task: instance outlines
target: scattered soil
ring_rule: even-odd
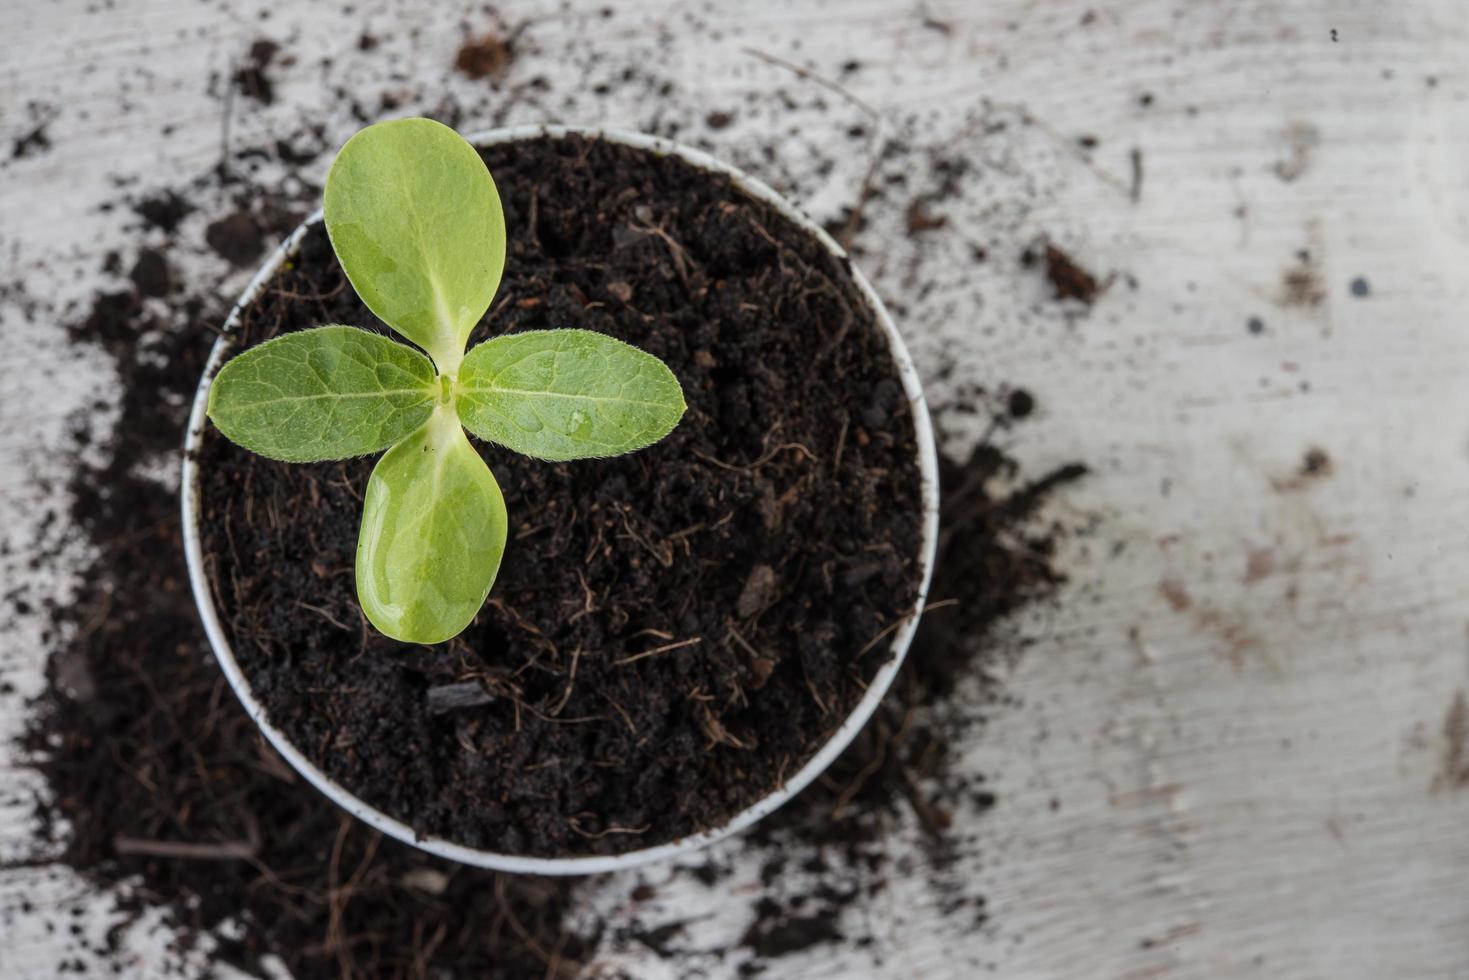
[[[455,68],[470,79],[497,78],[504,74],[513,59],[512,47],[507,40],[496,34],[488,34],[476,39],[465,42],[458,51],[455,60]]]
[[[1283,270],[1277,304],[1284,307],[1311,308],[1319,306],[1326,298],[1327,292],[1312,253],[1307,250],[1300,250],[1296,256],[1297,262]]]
[[[1272,478],[1271,483],[1275,490],[1281,493],[1299,491],[1323,479],[1330,477],[1334,471],[1333,461],[1328,453],[1319,447],[1310,447],[1303,455],[1298,468],[1288,476]]]
[[[1300,470],[1300,477],[1317,477],[1330,475],[1332,465],[1330,457],[1326,452],[1318,447],[1313,447],[1304,454]]]
[[[50,149],[52,144],[47,131],[49,120],[34,126],[13,141],[11,155],[12,159],[17,159],[44,152]]]
[[[167,260],[161,253],[153,249],[142,249],[129,274],[130,279],[139,293],[144,296],[157,298],[166,295],[171,286],[171,275]]]
[[[1060,300],[1076,300],[1089,307],[1100,293],[1101,285],[1094,275],[1081,266],[1064,251],[1052,244],[1047,243],[1038,251],[1028,248],[1021,256],[1022,265],[1028,268],[1043,263],[1044,274],[1052,287],[1055,297]]]
[[[873,155],[870,120],[823,103],[828,94],[800,79],[775,91],[750,91],[722,107],[741,124],[720,134],[706,103],[683,94],[660,69],[671,45],[662,35],[635,38],[614,63],[592,37],[555,52],[556,72],[538,73],[534,29],[517,49],[515,81],[475,87],[395,82],[364,92],[351,72],[370,56],[384,78],[399,55],[375,36],[320,67],[330,103],[264,138],[247,125],[263,103],[234,85],[212,89],[237,122],[217,166],[174,188],[134,183],[103,209],[138,213],[98,279],[107,283],[79,313],[9,291],[29,322],[64,323],[78,344],[103,346],[116,363],[122,400],[117,426],[79,419],[71,507],[45,526],[75,528],[93,552],[74,600],[15,589],[5,595],[17,617],[39,609],[50,623],[48,688],[36,705],[28,745],[49,786],[35,813],[53,849],[34,856],[38,866],[56,858],[117,894],[130,915],[160,908],[184,950],[201,938],[221,943],[217,957],[264,977],[263,956],[277,957],[293,977],[572,977],[593,959],[599,939],[629,938],[682,967],[711,955],[749,974],[781,972],[779,957],[826,943],[870,947],[862,909],[895,878],[925,877],[939,918],[924,914],[926,928],[968,931],[990,921],[981,885],[948,858],[962,842],[969,870],[996,793],[972,767],[948,764],[952,747],[971,745],[994,710],[1010,707],[1002,676],[1027,645],[1028,628],[1002,613],[1055,595],[1054,544],[1068,533],[1036,510],[1055,482],[1024,483],[1012,459],[992,446],[943,466],[947,497],[969,485],[966,524],[942,549],[932,592],[933,608],[881,713],[822,781],[705,864],[686,871],[657,867],[628,896],[648,907],[610,937],[567,881],[491,875],[439,862],[344,819],[265,748],[221,679],[197,623],[183,567],[175,496],[146,475],[170,469],[203,358],[225,313],[221,263],[205,252],[206,225],[243,210],[270,243],[319,203],[319,172],[298,170],[383,113],[421,112],[467,130],[549,116],[628,119],[629,127],[687,140],[751,167],[801,200],[840,177],[842,160]],[[901,137],[877,160],[858,207],[837,218],[900,318],[919,337],[936,320],[1003,310],[999,330],[1029,330],[1023,284],[1004,263],[960,268],[952,253],[1008,255],[1036,233],[1033,205],[1048,198],[1071,158],[964,185],[964,194],[925,197],[949,227],[905,237],[905,208],[971,159],[986,159],[1027,138],[1016,114],[979,109],[958,141],[931,148],[932,125],[920,116],[887,119]],[[668,876],[692,877],[756,920],[741,949],[689,947],[670,912],[653,901]],[[947,383],[937,422],[984,414],[1007,447],[1025,440],[1006,407],[1005,378]],[[59,968],[106,970],[131,974],[142,968],[127,948],[125,923],[95,947],[73,939]],[[168,295],[143,303],[141,284],[124,280],[145,247],[159,250],[171,272]],[[765,865],[759,893],[730,890],[724,859]],[[23,902],[0,910],[0,921],[35,915],[64,932],[70,917]],[[984,273],[985,303],[946,305],[956,277],[966,283]],[[917,821],[932,862],[917,862],[902,834]],[[641,304],[628,282],[610,278],[604,289],[617,304]],[[272,99],[270,71],[292,60],[286,49],[259,65]],[[912,253],[885,274],[884,261],[911,242]],[[765,589],[750,569],[735,603],[753,579],[750,603]],[[814,124],[804,136],[784,132],[792,118]],[[283,173],[267,178],[257,165],[274,157]],[[935,379],[956,369],[939,355]]]
[[[259,39],[252,43],[244,62],[234,73],[231,81],[239,93],[264,105],[272,105],[275,101],[274,84],[268,71],[280,51],[279,45],[270,39]]]
[[[1461,690],[1456,693],[1444,720],[1442,731],[1445,745],[1440,771],[1434,782],[1434,788],[1463,789],[1469,786],[1469,703],[1466,699],[1465,692]]]
[[[174,234],[183,220],[196,210],[194,205],[172,190],[164,190],[144,198],[133,205],[133,209],[143,221],[147,228],[156,229],[168,235]]]
[[[243,268],[252,264],[262,253],[264,246],[262,230],[248,211],[237,211],[211,223],[206,230],[206,242],[213,251],[234,266]]]
[[[830,943],[864,941],[841,930],[844,913],[886,887],[889,875],[912,876],[912,868],[892,867],[891,838],[905,810],[918,820],[929,862],[924,875],[945,917],[961,916],[965,929],[985,926],[990,914],[984,894],[954,869],[953,856],[998,799],[982,777],[956,768],[955,747],[972,743],[981,720],[978,707],[1005,701],[1000,676],[1023,651],[1027,641],[1006,626],[1021,607],[1051,598],[1064,579],[1054,566],[1055,549],[1067,532],[1060,525],[1036,519],[1049,496],[1086,475],[1086,466],[1068,463],[1033,481],[1022,481],[1017,463],[994,446],[981,443],[964,462],[941,456],[941,531],[930,603],[901,672],[874,718],[824,776],[794,802],[760,823],[747,836],[749,847],[764,855],[761,878],[765,889],[741,944],[756,957],[745,964],[744,975],[759,975],[769,959]],[[720,887],[724,870],[706,865],[709,886]]]
[[[159,903],[186,937],[210,933],[219,944],[217,958],[266,977],[261,957],[277,956],[297,979],[352,976],[575,977],[597,937],[568,934],[560,924],[574,887],[566,881],[486,873],[440,862],[356,823],[303,783],[265,744],[230,692],[204,640],[184,569],[176,496],[142,474],[152,461],[173,458],[212,335],[200,326],[221,323],[225,312],[206,281],[163,314],[131,292],[103,293],[69,330],[78,342],[102,344],[116,361],[122,398],[120,420],[96,463],[81,463],[69,484],[72,522],[96,549],[74,603],[53,610],[48,690],[37,705],[26,747],[48,780],[51,799],[37,802],[39,823],[58,859],[104,885],[136,880],[142,887],[119,892],[124,921]]]
[[[907,229],[910,235],[940,229],[947,225],[947,217],[941,214],[937,215],[931,214],[925,202],[920,200],[914,200],[907,210],[905,216]]]
[[[234,651],[269,715],[315,763],[365,800],[425,833],[497,852],[548,855],[620,852],[676,839],[718,825],[782,784],[843,721],[888,653],[880,638],[910,611],[916,592],[922,513],[911,417],[884,338],[842,265],[772,209],[678,160],[597,141],[540,138],[484,154],[505,197],[511,252],[500,296],[475,338],[553,325],[586,327],[620,336],[666,360],[683,383],[691,410],[670,439],[626,458],[551,465],[480,445],[503,489],[515,529],[489,605],[461,638],[432,650],[407,647],[371,632],[357,608],[351,571],[363,489],[374,460],[295,467],[258,458],[214,436],[201,453],[204,544]],[[323,322],[375,323],[343,278],[322,229],[316,228],[292,269],[241,317],[244,345]],[[487,702],[435,712],[434,691],[479,684]],[[631,288],[626,302],[605,286],[614,280]]]

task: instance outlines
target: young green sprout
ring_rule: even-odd
[[[466,352],[467,340],[498,290],[506,254],[505,221],[495,184],[476,150],[450,128],[424,118],[378,123],[357,133],[340,149],[326,181],[324,218],[333,249],[356,293],[378,318],[427,353],[355,326],[329,325],[287,334],[244,351],[224,365],[212,384],[207,415],[227,438],[262,456],[292,462],[334,460],[386,451],[373,469],[366,491],[355,565],[358,599],[374,627],[398,641],[432,644],[454,637],[474,619],[495,580],[507,538],[507,515],[500,487],[463,430],[527,456],[553,461],[615,456],[651,445],[671,432],[686,410],[681,388],[670,369],[655,357],[610,337],[577,328],[530,331],[493,338]]]

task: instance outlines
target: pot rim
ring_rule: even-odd
[[[441,838],[419,836],[410,826],[359,799],[311,762],[269,721],[234,656],[220,620],[205,571],[198,525],[198,469],[194,459],[202,444],[208,396],[212,381],[232,345],[231,333],[239,315],[294,252],[311,226],[322,220],[322,210],[315,211],[274,250],[242,292],[212,349],[194,397],[183,448],[181,475],[182,524],[189,581],[211,648],[233,691],[271,746],[306,780],[341,808],[384,834],[441,858],[486,869],[526,874],[569,875],[611,872],[689,854],[749,827],[797,795],[834,761],[872,716],[902,664],[922,614],[932,576],[938,532],[938,466],[932,426],[918,373],[895,325],[872,285],[849,259],[844,249],[822,228],[766,184],[700,150],[664,138],[612,128],[553,125],[526,125],[478,131],[465,137],[472,145],[483,146],[542,136],[582,135],[678,158],[702,170],[728,175],[741,190],[768,204],[809,233],[845,264],[885,334],[912,414],[918,451],[922,511],[921,578],[914,608],[892,637],[890,659],[878,669],[862,698],[820,749],[781,786],[731,817],[725,824],[678,840],[617,854],[553,858],[496,853],[466,846]]]

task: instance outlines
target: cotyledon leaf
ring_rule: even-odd
[[[391,339],[355,327],[330,325],[284,335],[244,351],[226,363],[212,382],[206,414],[226,437],[258,455],[294,462],[340,459],[380,452],[416,430],[429,418],[440,392],[432,363],[423,354]]]
[[[461,420],[472,433],[526,455],[552,461],[620,455],[655,443],[675,428],[686,408],[679,381],[661,360],[621,341],[587,330],[564,329],[522,332],[494,338],[472,349],[465,359],[455,385],[456,406]]]
[[[356,578],[359,601],[370,622],[382,633],[405,642],[432,644],[453,638],[471,622],[485,600],[498,571],[505,545],[508,523],[503,497],[493,475],[469,442],[455,414],[444,405],[422,428],[387,452],[375,466],[367,487],[356,558]]]
[[[330,170],[324,192],[324,220],[335,253],[358,295],[378,318],[430,353],[442,374],[457,372],[468,336],[495,296],[503,270],[506,248],[503,209],[493,180],[478,153],[453,129],[431,120],[415,118],[381,122],[359,131],[340,150]]]

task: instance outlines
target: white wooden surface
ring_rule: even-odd
[[[938,916],[918,874],[879,897],[851,925],[876,937],[872,949],[822,947],[772,963],[768,977],[969,977],[982,965],[1005,977],[1469,977],[1469,789],[1444,778],[1447,712],[1469,681],[1469,334],[1468,7],[1459,0],[1219,0],[986,0],[624,4],[605,22],[594,4],[520,3],[503,16],[528,23],[512,77],[547,76],[552,95],[508,107],[508,121],[676,122],[827,217],[856,197],[868,156],[842,135],[864,112],[742,49],[752,47],[836,78],[906,137],[916,165],[928,145],[973,159],[947,226],[916,247],[900,234],[903,200],[872,204],[864,264],[898,305],[921,370],[960,357],[953,382],[1025,384],[1042,405],[1013,448],[1032,470],[1079,457],[1098,471],[1052,512],[1097,530],[1068,546],[1065,603],[1025,627],[1039,639],[1009,681],[1020,705],[998,712],[965,757],[1000,793],[954,872],[983,884],[995,925],[976,931]],[[278,105],[236,110],[238,140],[321,118],[338,141],[355,126],[331,92],[396,90],[413,109],[450,94],[495,119],[489,89],[450,72],[461,20],[430,0],[355,4],[384,49],[357,52],[358,25],[337,5],[155,1],[117,4],[12,0],[0,7],[0,128],[8,141],[29,128],[28,102],[49,106],[53,149],[0,169],[0,254],[37,294],[86,295],[123,219],[95,208],[116,194],[108,174],[159,186],[208,169],[218,154],[221,105],[206,89],[260,34],[286,40],[298,63],[278,70]],[[26,571],[24,553],[50,500],[30,488],[65,415],[107,382],[106,361],[65,351],[54,328],[0,309],[0,533],[17,553],[0,560],[5,581],[66,590],[65,567]],[[670,962],[635,943],[609,943],[598,962],[642,977],[731,976],[741,961],[697,954],[743,934],[751,905],[692,885],[662,892],[652,918],[694,919]],[[1116,282],[1088,315],[1064,311],[1016,261],[1021,247],[1044,234]],[[106,896],[45,864],[0,872],[0,905],[77,903],[95,935],[110,921]],[[3,623],[0,669],[18,690],[0,698],[0,737],[20,730],[24,699],[42,684],[37,622]],[[37,916],[18,920],[0,944],[0,976],[49,978],[72,949]],[[0,860],[30,856],[30,773],[0,767]],[[667,104],[629,87],[561,109],[566,91],[599,81],[588,55],[605,55],[606,73],[634,61],[678,87]],[[1304,248],[1325,294],[1316,306],[1284,304],[1282,279]],[[595,912],[626,922],[629,880],[606,879],[588,891]],[[985,99],[996,113],[1042,120],[999,139],[973,123]],[[168,938],[145,923],[130,934],[143,978]],[[758,871],[732,847],[729,892],[756,893]],[[1312,446],[1333,460],[1327,478],[1292,479]],[[759,134],[798,129],[774,162],[758,154]],[[736,124],[715,134],[698,125],[705,112],[736,108]],[[898,830],[891,849],[922,864],[912,828]],[[1140,200],[1127,195],[1133,146],[1145,162]],[[1099,139],[1086,164],[1054,136]],[[1000,247],[983,267],[969,262],[969,240]],[[824,177],[812,165],[824,152],[841,158]],[[495,20],[469,9],[463,21],[478,31]],[[1370,296],[1351,296],[1355,276],[1369,280]]]

